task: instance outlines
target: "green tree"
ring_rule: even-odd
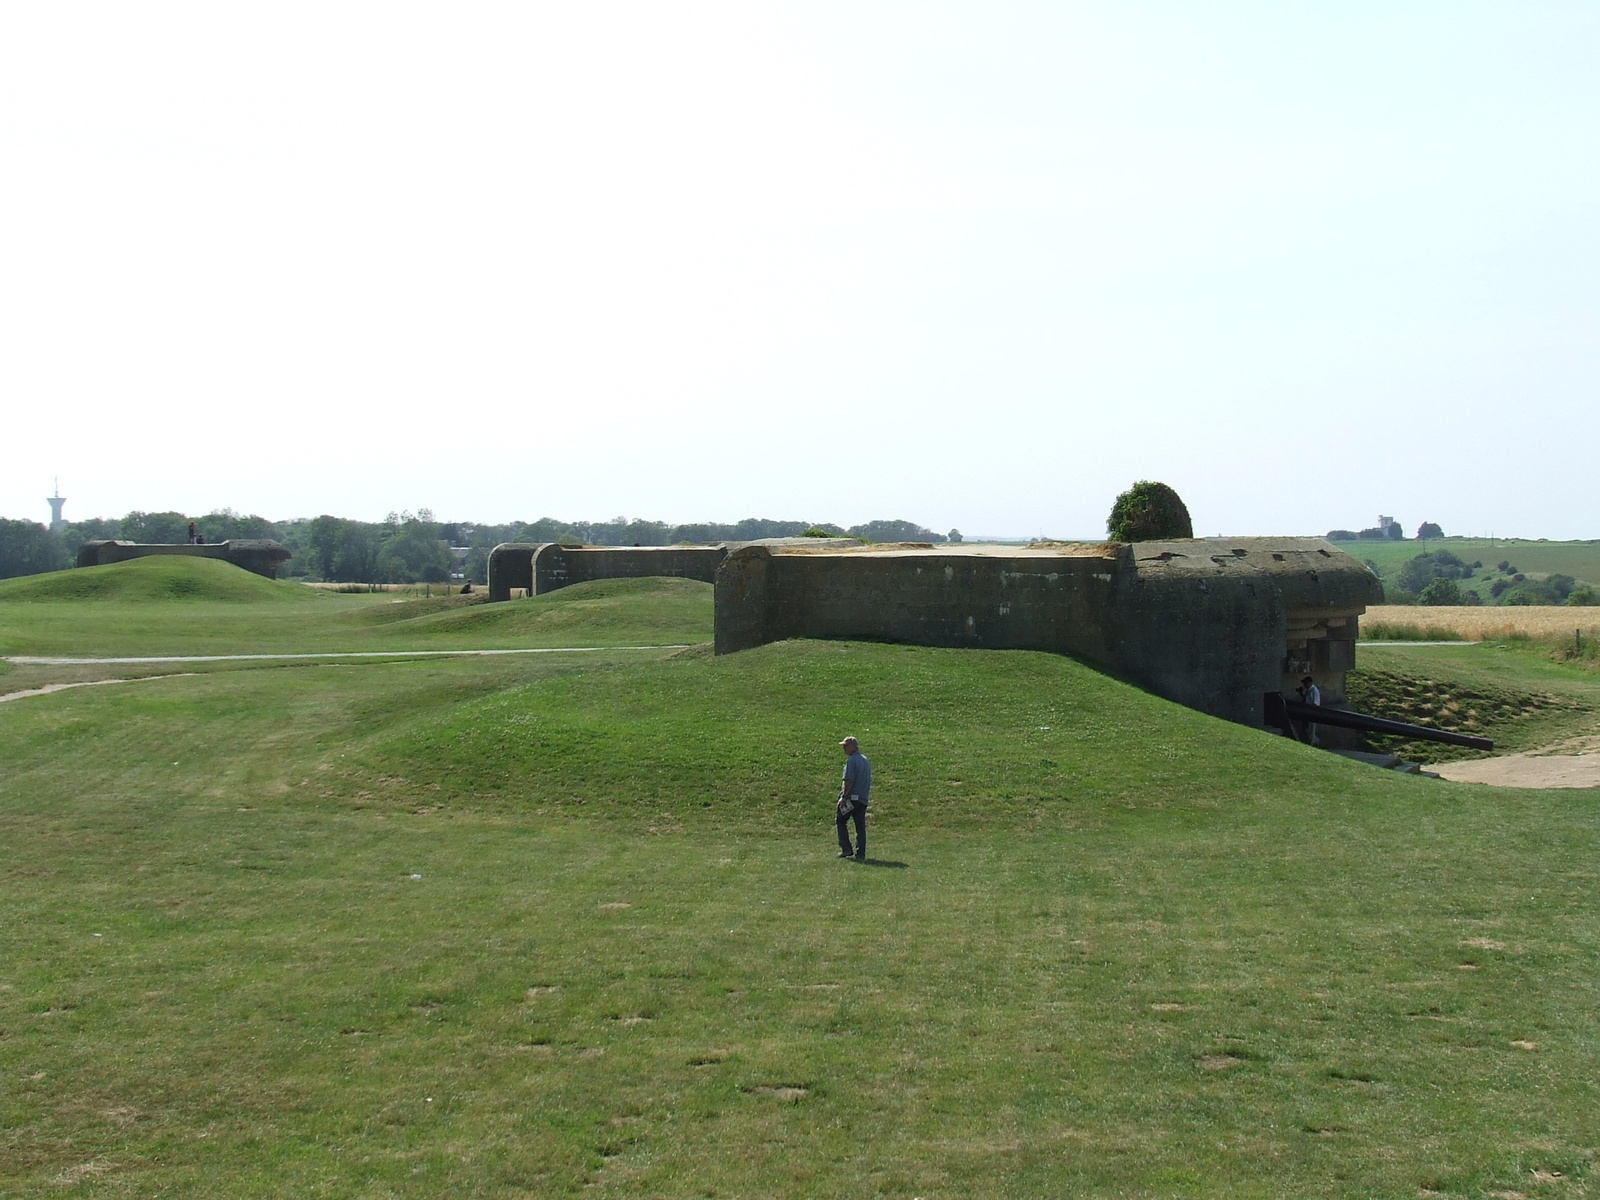
[[[63,569],[71,564],[66,549],[60,538],[43,525],[30,521],[0,519],[0,578],[9,578]]]
[[[91,518],[83,521],[67,523],[61,532],[60,536],[69,557],[69,561],[75,563],[78,552],[83,542],[91,540],[113,540],[120,536],[118,521],[99,518]]]
[[[119,534],[122,539],[146,544],[182,544],[188,541],[188,525],[191,519],[183,513],[173,511],[150,513],[139,511],[131,511],[121,520]]]
[[[909,521],[901,520],[876,520],[851,527],[848,531],[848,535],[872,542],[913,542],[942,543],[946,541],[946,537]]]
[[[207,542],[216,542],[240,539],[279,539],[279,531],[272,521],[258,515],[243,516],[232,510],[224,508],[195,519],[200,532]]]
[[[1402,566],[1398,575],[1398,582],[1402,591],[1419,595],[1434,579],[1470,579],[1474,570],[1457,556],[1445,550],[1416,555]]]
[[[314,519],[310,524],[306,539],[310,551],[312,568],[323,581],[335,580],[334,563],[340,540],[342,520],[326,514]]]
[[[1453,606],[1462,604],[1461,591],[1456,579],[1439,577],[1428,583],[1418,597],[1418,602],[1423,605],[1442,606]]]
[[[440,536],[440,525],[417,517],[402,523],[384,540],[378,558],[377,569],[384,582],[410,583],[417,582],[447,582],[449,577],[452,561],[447,545]]]
[[[322,515],[310,522],[305,541],[311,560],[308,565],[321,580],[333,582],[377,582],[378,560],[381,543],[379,526]]]
[[[1174,489],[1164,483],[1141,480],[1116,498],[1107,523],[1108,532],[1112,540],[1126,542],[1192,538],[1194,534],[1190,515],[1184,503]]]
[[[381,544],[380,527],[364,522],[342,521],[337,551],[333,561],[333,581],[379,582],[378,563]]]

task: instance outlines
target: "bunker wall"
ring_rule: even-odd
[[[787,554],[752,545],[732,552],[717,573],[715,650],[719,655],[789,638],[839,638],[998,649],[1034,649],[1072,654],[1186,706],[1240,723],[1261,725],[1264,692],[1284,690],[1286,675],[1306,655],[1328,704],[1343,701],[1345,672],[1353,665],[1357,614],[1383,594],[1369,570],[1317,539],[1197,539],[1181,542],[1110,547],[1105,554],[1019,555],[928,553]]]
[[[83,543],[79,551],[77,566],[81,567],[117,563],[150,556],[176,556],[222,560],[270,579],[275,579],[277,568],[292,556],[287,548],[270,539],[240,539],[215,543],[193,544],[147,544],[118,541],[93,540]]]
[[[522,589],[528,594],[534,594],[532,564],[534,555],[548,544],[520,543],[503,543],[494,547],[488,557],[488,588],[490,601],[505,601],[510,599],[512,589]]]
[[[1241,574],[1209,579],[1173,574],[1148,575],[1130,569],[1122,576],[1119,591],[1119,638],[1112,648],[1120,673],[1162,697],[1221,718],[1257,726],[1262,722],[1262,693],[1278,688],[1284,651],[1284,605],[1271,579]]]
[[[539,595],[578,583],[615,578],[676,577],[714,583],[718,566],[728,553],[727,547],[567,547],[552,543],[540,546],[532,558],[532,593]]]
[[[715,652],[727,653],[787,638],[845,638],[956,647],[1041,649],[1076,654],[1108,667],[1113,667],[1115,574],[1112,560],[1095,557],[1061,558],[846,554],[827,556],[771,554],[765,547],[753,546],[733,551],[717,574]]]

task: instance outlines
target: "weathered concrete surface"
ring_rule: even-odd
[[[1249,538],[1126,544],[1046,544],[1031,546],[745,546],[728,554],[716,576],[716,650],[720,655],[791,637],[843,638],[999,649],[1035,649],[1071,654],[1185,705],[1242,723],[1261,725],[1263,692],[1294,689],[1303,674],[1315,676],[1329,704],[1342,701],[1360,611],[1383,596],[1373,573],[1323,540]]]
[[[219,559],[274,580],[278,567],[293,555],[287,548],[271,539],[236,539],[217,543],[195,544],[145,544],[116,540],[112,541],[96,540],[84,542],[80,548],[77,565],[81,567],[108,564],[149,556],[177,556]]]
[[[513,589],[522,589],[536,596],[578,583],[611,578],[675,577],[714,582],[718,565],[729,551],[728,545],[661,547],[575,547],[556,544],[506,543],[496,546],[489,556],[489,600],[497,601],[509,600]]]
[[[533,595],[532,559],[535,553],[546,544],[522,543],[503,543],[495,546],[488,556],[488,589],[490,602],[510,600],[512,589],[519,589]]]
[[[539,595],[578,583],[602,579],[660,577],[687,578],[713,584],[718,566],[729,551],[725,545],[685,547],[591,547],[575,548],[551,544],[543,547],[533,558],[534,594]]]

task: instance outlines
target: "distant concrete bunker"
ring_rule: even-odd
[[[717,568],[729,552],[728,545],[680,547],[575,547],[552,543],[504,543],[495,547],[489,556],[488,575],[490,601],[510,600],[513,589],[532,595],[542,595],[577,583],[619,578],[674,577],[715,583]]]
[[[489,556],[490,600],[508,600],[515,589],[538,595],[589,580],[666,576],[715,582],[715,653],[725,654],[794,638],[869,640],[937,646],[1051,651],[1075,656],[1180,704],[1259,728],[1267,692],[1292,695],[1305,675],[1313,676],[1327,705],[1343,705],[1361,614],[1384,596],[1374,573],[1321,538],[1217,538],[1138,543],[1048,543],[1029,546],[900,544],[873,545],[835,539],[792,539],[701,547],[574,547],[555,544],[501,544]]]
[[[719,655],[790,638],[860,639],[940,646],[1053,651],[1079,657],[1183,705],[1255,727],[1262,725],[1264,693],[1293,692],[1305,674],[1316,679],[1326,704],[1342,704],[1361,612],[1382,600],[1381,584],[1369,570],[1322,539],[1242,538],[1139,543],[932,546],[748,545],[730,552],[716,576],[715,649]]]
[[[293,556],[287,548],[272,539],[236,539],[215,543],[189,544],[147,544],[116,540],[90,540],[81,544],[77,562],[78,567],[112,564],[148,556],[173,556],[218,559],[271,579],[276,579],[277,568]]]

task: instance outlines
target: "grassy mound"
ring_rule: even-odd
[[[86,587],[78,603],[12,603],[0,625],[0,653],[73,656],[388,651],[594,646],[682,645],[709,642],[713,632],[711,586],[689,580],[651,579],[582,585],[531,600],[489,604],[471,595],[401,598],[380,594],[344,594],[267,581],[222,563],[146,559],[116,566],[92,568],[0,584],[0,599],[58,599],[63,588]],[[214,604],[194,580],[199,574]],[[185,573],[173,584],[167,572]],[[112,603],[81,603],[99,597]]]
[[[1023,824],[1059,817],[1062,807],[1100,804],[1211,807],[1224,795],[1231,804],[1286,788],[1319,790],[1383,781],[1376,772],[1174,705],[1058,655],[795,641],[721,658],[690,656],[662,664],[549,678],[394,728],[373,747],[361,787],[378,777],[437,790],[437,800],[556,808],[612,815],[726,815],[762,822],[808,822],[826,808],[839,767],[834,746],[852,732],[875,763],[874,813],[904,821],[963,819]]]
[[[1381,717],[1453,732],[1493,737],[1500,749],[1522,748],[1555,739],[1595,710],[1593,704],[1580,698],[1471,678],[1451,677],[1449,672],[1432,671],[1426,674],[1400,669],[1363,667],[1349,675],[1347,701],[1357,710]],[[1367,735],[1370,748],[1394,753],[1422,762],[1439,762],[1484,756],[1483,752],[1433,742],[1413,741],[1397,736]]]
[[[710,584],[673,577],[599,581],[575,585],[543,596],[493,604],[462,596],[373,607],[352,615],[350,620],[365,626],[384,626],[384,636],[416,642],[482,646],[527,643],[552,645],[691,644],[710,641],[713,635],[713,590]]]
[[[34,575],[0,582],[0,602],[106,601],[132,603],[183,600],[242,602],[287,602],[316,600],[316,592],[295,584],[269,580],[224,561],[174,556],[153,556],[120,563]]]

